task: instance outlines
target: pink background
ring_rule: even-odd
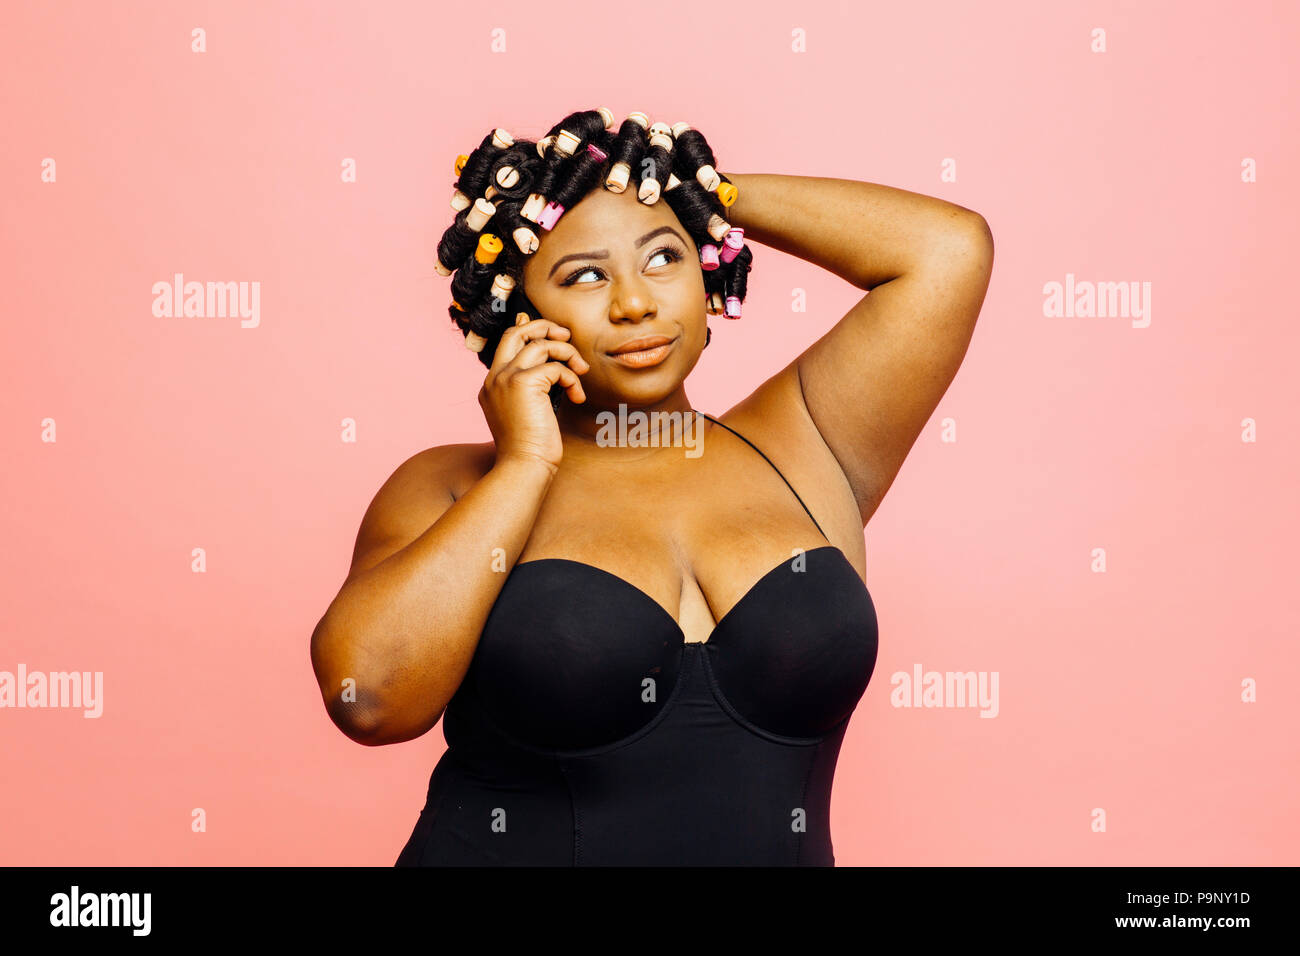
[[[104,716],[89,721],[77,710],[1,710],[0,862],[11,864],[392,864],[414,824],[443,741],[440,728],[408,744],[368,749],[346,739],[327,719],[308,659],[309,634],[345,576],[360,516],[399,462],[430,445],[490,439],[475,396],[485,373],[447,320],[448,284],[433,271],[436,242],[449,222],[453,159],[497,126],[534,138],[569,112],[599,106],[701,128],[724,170],[859,178],[945,198],[983,213],[996,236],[996,270],[965,364],[867,530],[868,580],[882,628],[878,667],[844,741],[832,806],[838,864],[1297,864],[1297,473],[1296,312],[1286,288],[1297,248],[1298,84],[1289,60],[1300,41],[1300,12],[1289,2],[742,4],[703,15],[698,2],[665,2],[640,11],[603,2],[462,4],[438,13],[425,3],[7,3],[0,22],[5,126],[0,153],[5,310],[2,669],[104,671]],[[833,325],[861,293],[819,268],[757,245],[743,322],[720,324],[688,387],[695,407],[719,415]],[[892,708],[890,675],[914,667],[999,672],[1000,714]],[[261,325],[242,329],[237,318],[154,318],[152,284],[178,272],[195,281],[261,282]],[[1151,282],[1153,319],[1045,317],[1044,285],[1077,280]],[[792,288],[807,289],[808,313],[791,313]],[[191,53],[192,28],[207,30],[207,53]],[[340,441],[342,419],[357,420],[358,442]],[[1258,682],[1258,702],[1240,701],[1243,678]],[[207,573],[190,571],[194,547],[207,550]],[[790,52],[793,29],[807,31],[807,53]],[[358,182],[340,181],[344,158],[357,160]],[[44,418],[57,421],[57,444],[40,441]],[[1106,29],[1108,52],[1090,52],[1095,27]],[[207,832],[190,831],[193,808],[207,811]],[[1242,182],[1243,158],[1258,163],[1258,183]],[[57,162],[57,183],[40,181],[44,158]],[[1089,570],[1097,547],[1107,550],[1107,573]],[[1091,831],[1094,807],[1106,809],[1107,832]],[[958,182],[939,180],[946,158],[957,162]],[[941,441],[943,419],[956,421],[958,441]],[[1258,441],[1241,441],[1245,418],[1257,422]]]

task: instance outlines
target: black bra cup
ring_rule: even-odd
[[[670,699],[682,666],[685,638],[675,620],[649,595],[608,571],[567,559],[543,559],[516,564],[488,618],[467,679],[498,731],[521,746],[548,752],[583,751],[616,743],[650,724]],[[705,645],[721,705],[756,730],[791,738],[816,738],[847,719],[868,685],[877,653],[874,605],[855,570],[840,550],[830,545],[810,550],[770,570],[717,625]]]

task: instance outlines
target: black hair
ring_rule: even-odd
[[[615,131],[608,130],[599,110],[574,112],[552,127],[547,136],[555,137],[565,130],[579,141],[568,157],[551,144],[541,156],[534,140],[517,139],[508,147],[497,146],[491,131],[464,162],[454,187],[469,198],[471,205],[458,213],[438,244],[437,256],[444,269],[455,270],[451,280],[452,304],[447,307],[451,319],[466,336],[472,331],[487,341],[477,356],[489,368],[503,332],[515,325],[518,312],[541,318],[523,288],[523,268],[529,254],[521,252],[513,237],[517,229],[527,228],[544,243],[546,231],[520,214],[530,194],[538,193],[568,210],[604,182],[614,164],[625,162],[631,167],[627,188],[636,192],[644,178],[659,181],[661,202],[666,200],[699,249],[708,244],[723,246],[707,229],[715,215],[726,221],[726,208],[715,191],[706,190],[695,178],[702,165],[717,166],[705,136],[690,128],[674,139],[672,150],[650,145],[648,132],[630,117]],[[730,263],[719,262],[717,269],[703,271],[706,301],[712,292],[744,301],[752,253],[746,244]],[[490,185],[496,189],[490,200],[496,211],[478,233],[465,223],[475,200],[482,198]],[[479,263],[474,255],[483,234],[498,236],[503,246],[492,264]],[[495,275],[507,274],[515,283],[505,304],[490,291]],[[509,166],[519,175],[514,185],[503,186],[496,174]],[[586,149],[592,143],[608,157],[602,162]],[[667,191],[670,172],[681,182]],[[558,384],[552,388],[553,401],[562,390]],[[720,172],[721,183],[731,183]]]

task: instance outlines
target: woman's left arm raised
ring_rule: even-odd
[[[735,174],[723,171],[739,192],[726,218],[744,231],[745,237],[819,265],[868,293],[830,330],[753,394],[800,396],[808,416],[839,463],[854,493],[865,527],[955,375],[968,348],[991,276],[994,244],[985,217],[962,206],[909,191],[853,180],[768,174]]]

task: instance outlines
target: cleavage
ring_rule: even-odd
[[[679,602],[678,627],[683,633],[685,642],[702,644],[707,643],[717,625],[717,621],[697,580],[693,576],[683,583]]]
[[[680,582],[676,614],[669,610],[669,606],[640,585],[631,580],[622,573],[595,562],[573,557],[545,557],[523,556],[515,563],[518,568],[550,561],[565,562],[578,565],[614,579],[618,587],[629,589],[650,605],[655,612],[672,623],[685,644],[704,645],[713,640],[719,628],[724,626],[745,601],[749,600],[771,576],[794,560],[795,554],[791,553],[777,562],[775,566],[752,574],[753,580],[721,617],[715,619],[707,598],[699,584],[697,577],[691,576],[689,583]],[[806,554],[830,549],[844,554],[828,541],[796,549]]]

